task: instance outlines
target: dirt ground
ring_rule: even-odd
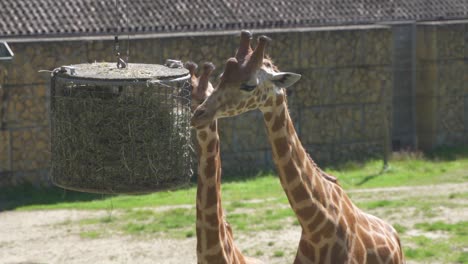
[[[106,216],[107,211],[57,210],[48,210],[44,211],[12,211],[0,212],[0,264],[49,263],[85,264],[98,263],[158,263],[165,264],[196,263],[196,241],[195,237],[184,239],[173,239],[153,237],[136,237],[119,234],[98,238],[81,238],[79,234],[80,225],[63,225],[64,222]],[[257,252],[263,252],[259,258],[266,263],[278,264],[283,263],[292,263],[299,239],[300,231],[298,226],[288,225],[288,230],[256,232],[252,234],[239,233],[234,231],[237,244],[246,253],[253,255]],[[350,191],[353,201],[365,201],[375,199],[403,199],[422,195],[428,199],[432,196],[447,196],[452,193],[465,193],[468,189],[468,183],[413,187],[385,188]],[[400,210],[387,210],[378,208],[369,212],[385,219],[393,224],[397,223],[407,227],[412,227],[414,223],[419,222],[442,220],[448,222],[466,221],[468,217],[468,210],[446,207],[434,203],[434,215],[429,220],[424,214],[412,213],[412,208],[405,207]],[[420,231],[409,229],[405,236],[420,235]],[[279,250],[284,252],[284,256],[275,256],[274,252]],[[438,233],[424,235],[437,238]]]

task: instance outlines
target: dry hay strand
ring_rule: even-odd
[[[105,86],[77,85],[72,82],[57,82],[53,91],[51,116],[52,150],[52,180],[55,184],[68,189],[99,193],[144,193],[169,189],[186,185],[189,181],[192,174],[192,155],[190,133],[190,103],[187,95],[181,95],[183,87],[155,86],[155,84],[144,86]]]

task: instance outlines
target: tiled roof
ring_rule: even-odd
[[[102,0],[0,0],[0,37],[51,35],[113,34],[118,27],[118,31],[139,33],[177,32],[208,30],[226,30],[248,28],[253,29],[303,27],[326,25],[366,24],[384,21],[407,20],[443,20],[468,18],[468,0],[250,0]]]

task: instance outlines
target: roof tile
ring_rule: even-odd
[[[116,32],[148,33],[167,32],[178,32],[204,30],[227,30],[249,28],[308,27],[312,26],[374,23],[384,21],[407,20],[444,20],[468,18],[468,0],[347,0],[258,0],[254,1],[220,0],[105,0],[98,1],[90,0],[35,0],[1,0],[0,5],[0,37],[12,37],[48,35],[112,34]]]

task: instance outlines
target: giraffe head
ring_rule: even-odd
[[[210,96],[214,89],[209,79],[212,73],[215,68],[214,64],[207,62],[203,65],[202,73],[197,77],[196,73],[198,65],[193,62],[186,62],[185,66],[189,71],[191,78],[191,87],[190,85],[192,102],[191,106],[192,112]]]
[[[301,76],[298,74],[278,71],[269,58],[265,58],[265,49],[270,39],[265,36],[259,37],[256,48],[253,50],[250,45],[252,37],[251,33],[247,31],[242,31],[241,35],[240,44],[235,56],[227,60],[225,67],[218,84],[211,95],[196,109],[192,118],[192,125],[196,127],[205,125],[216,119],[225,117],[234,116],[255,109],[265,110],[265,107],[269,107],[270,100],[276,101],[276,96],[284,97],[284,89],[290,86],[299,80]]]
[[[210,62],[204,62],[202,72],[198,77],[196,73],[198,66],[196,63],[189,61],[184,66],[189,70],[190,76],[190,88],[192,95],[192,107],[191,105],[192,112],[208,98],[213,92],[213,86],[210,81],[211,74],[215,68],[214,64]]]

